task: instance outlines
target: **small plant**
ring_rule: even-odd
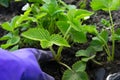
[[[20,32],[25,30],[26,29],[30,26],[30,22],[29,24],[30,21],[34,21],[34,18],[30,17],[28,17],[28,15],[30,11],[30,8],[29,10],[24,13],[24,14],[19,16],[15,16],[10,22],[5,22],[1,24],[1,27],[8,32],[8,33],[4,35],[4,36],[0,38],[1,41],[8,41],[6,43],[1,45],[0,47],[4,49],[10,48],[11,46],[12,50],[14,49],[17,49],[19,47],[18,43],[20,42],[20,38],[21,38],[19,34],[20,34]],[[29,20],[27,23],[26,20]]]
[[[93,44],[95,48],[96,46],[96,50],[98,46],[99,48],[97,49],[101,49],[99,51],[103,49],[101,48],[104,48],[108,56],[108,58],[107,56],[108,61],[112,61],[114,60],[115,46],[115,40],[119,40],[118,38],[119,36],[119,32],[118,34],[119,30],[119,27],[116,31],[118,32],[116,34],[114,27],[115,26],[113,20],[112,16],[111,11],[120,9],[120,0],[92,0],[91,5],[92,9],[96,11],[99,10],[103,10],[109,13],[110,21],[106,21],[105,19],[102,19],[102,23],[105,24],[106,28],[105,29],[103,28],[101,32],[96,34],[96,37],[93,37],[93,41],[91,42],[92,46]],[[112,42],[112,49],[109,47],[108,42],[109,38]],[[110,33],[106,30],[109,29],[110,31]]]
[[[84,80],[88,80],[87,74],[86,74],[85,70],[86,66],[85,62],[79,61],[73,65],[72,69],[68,66],[65,64],[61,62],[61,54],[64,47],[70,47],[70,42],[76,43],[83,43],[87,42],[86,34],[88,33],[92,33],[92,34],[96,33],[96,29],[95,26],[90,25],[86,25],[82,23],[84,19],[85,20],[87,19],[94,13],[89,11],[81,9],[76,9],[76,7],[72,5],[68,5],[63,2],[64,1],[58,0],[59,1],[53,0],[43,0],[43,2],[44,4],[39,7],[38,8],[38,4],[32,4],[30,7],[32,11],[30,12],[34,13],[29,15],[33,17],[37,20],[35,20],[37,25],[35,28],[31,28],[28,30],[22,33],[22,36],[32,40],[39,41],[42,48],[48,48],[52,51],[54,59],[59,63],[67,67],[70,70],[65,71],[65,73],[63,77],[63,80],[68,80],[66,75],[68,75],[69,79],[72,80],[74,77],[75,79]],[[56,52],[53,48],[54,45],[56,45],[58,46],[58,50]],[[72,77],[73,75],[73,78],[71,78]]]
[[[44,5],[39,8],[41,9],[37,11],[41,11],[38,16],[38,14],[37,14],[32,17],[36,17],[34,19],[39,16],[36,21],[37,27],[32,29],[32,28],[22,34],[23,36],[33,40],[37,40],[40,41],[40,46],[41,44],[42,48],[50,48],[52,52],[56,54],[55,52],[52,48],[53,44],[55,44],[59,46],[61,46],[58,50],[57,55],[55,56],[55,60],[56,58],[59,62],[60,58],[61,52],[63,48],[63,46],[70,47],[68,44],[69,42],[67,41],[71,40],[75,42],[81,43],[85,43],[87,41],[86,34],[86,33],[92,31],[96,27],[87,25],[82,25],[82,21],[86,18],[93,14],[93,13],[86,10],[78,9],[76,9],[76,8],[72,6],[68,6],[68,5],[64,7],[62,7],[60,8],[61,5],[58,5],[57,1],[56,0],[52,1],[50,0],[49,4],[47,1],[46,1]],[[51,16],[54,20],[54,21],[45,27],[44,25],[45,23],[40,23],[40,22],[42,19],[46,21],[49,19],[50,19],[50,21],[46,23],[48,23],[51,22],[51,21]],[[58,6],[59,7],[59,11],[58,8],[54,10],[53,8],[54,6]],[[32,5],[31,7],[31,11],[36,5]],[[56,29],[59,31],[55,32],[57,30]],[[92,28],[91,29],[91,30],[88,29]],[[53,29],[55,30],[51,30],[53,31],[50,30]],[[44,6],[44,11],[43,9]],[[51,10],[53,11],[48,11]],[[34,35],[37,34],[36,36]],[[67,7],[67,11],[66,9]],[[55,29],[53,28],[57,28]],[[55,42],[54,40],[55,38]],[[45,44],[46,42],[46,46]],[[61,4],[61,1],[60,2]],[[45,14],[42,14],[43,13]],[[55,19],[54,18],[55,16]]]

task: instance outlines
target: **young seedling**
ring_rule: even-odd
[[[34,18],[30,17],[28,17],[28,13],[29,14],[31,10],[29,8],[29,10],[24,13],[24,14],[19,16],[15,16],[10,22],[5,22],[1,24],[1,27],[8,32],[8,33],[4,35],[4,36],[0,38],[0,41],[8,41],[6,43],[1,45],[0,47],[4,49],[6,49],[12,47],[13,47],[12,50],[15,49],[17,49],[19,47],[18,44],[20,41],[20,34],[19,36],[21,29],[20,31],[21,27],[23,28],[27,28],[29,24],[30,23],[26,22],[26,20],[33,21],[34,21]]]
[[[34,13],[33,17],[37,18],[36,19],[37,27],[33,28],[31,28],[28,30],[22,33],[22,36],[32,40],[39,41],[42,48],[48,48],[52,51],[54,59],[59,63],[67,67],[69,70],[65,72],[66,76],[68,73],[69,77],[73,75],[74,73],[73,78],[75,77],[75,79],[88,80],[88,79],[85,72],[84,71],[85,69],[83,68],[86,68],[84,62],[79,61],[73,65],[72,69],[68,66],[65,64],[61,62],[61,54],[65,46],[66,47],[70,47],[69,41],[71,41],[75,43],[83,43],[87,42],[86,34],[89,32],[90,33],[95,33],[96,29],[95,26],[82,24],[83,20],[85,20],[91,16],[94,13],[89,11],[81,9],[76,9],[76,7],[72,5],[68,5],[63,2],[64,1],[58,0],[58,2],[55,0],[43,0],[44,3],[39,9],[34,7],[38,7],[38,5],[34,4],[31,5],[31,7]],[[58,46],[58,50],[56,52],[53,48],[54,45],[56,45]],[[45,26],[45,24],[47,24],[43,22],[49,21],[47,23],[51,22]],[[82,69],[78,66],[77,68],[77,65],[81,65]],[[63,80],[67,80],[64,76],[63,79]],[[76,70],[79,68],[80,68],[80,70]],[[38,13],[39,11],[39,14],[35,14]],[[34,11],[35,9],[35,13]],[[72,80],[72,78],[70,79]]]
[[[109,30],[110,28],[110,36],[107,36],[109,35],[109,34],[106,29],[102,29],[101,33],[96,34],[96,37],[93,38],[94,43],[95,41],[99,43],[97,45],[101,46],[102,49],[102,46],[105,50],[108,56],[108,58],[107,56],[108,61],[113,61],[114,60],[115,48],[115,40],[120,40],[118,39],[119,35],[119,34],[115,32],[115,30],[114,25],[115,27],[112,16],[111,11],[120,9],[120,0],[92,0],[91,5],[92,9],[96,11],[99,10],[103,10],[109,13],[110,21]],[[110,39],[112,43],[112,49],[110,49],[108,43],[109,37],[111,38]],[[117,31],[119,32],[119,28]],[[107,26],[106,28],[108,28]]]

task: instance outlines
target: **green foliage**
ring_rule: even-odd
[[[116,10],[120,9],[120,0],[92,0],[91,5],[92,9],[95,10],[100,10],[101,9],[105,11],[108,11],[111,10],[109,11]],[[96,4],[97,4],[97,5],[96,6]]]
[[[80,0],[80,1],[79,5],[81,9],[85,9],[87,4],[87,0]]]
[[[99,46],[101,48],[97,51],[102,51],[102,48],[104,48],[108,56],[108,58],[107,56],[108,61],[113,61],[114,59],[115,45],[115,40],[119,40],[119,34],[116,34],[114,27],[114,23],[112,17],[111,11],[120,9],[120,0],[92,0],[91,5],[92,9],[95,10],[103,10],[108,12],[109,14],[110,20],[108,20],[102,19],[101,22],[104,26],[103,28],[105,29],[102,29],[101,33],[99,33],[95,36],[97,37],[94,37],[92,43],[91,41],[91,45],[97,46],[96,47],[96,51]],[[110,49],[108,43],[108,39],[110,41],[111,39],[112,43],[112,49]],[[119,29],[116,30],[119,32]],[[110,35],[110,36],[108,35],[109,33]]]
[[[61,53],[64,47],[70,47],[69,41],[71,41],[74,43],[83,43],[87,42],[86,34],[88,33],[93,34],[97,34],[97,31],[95,26],[90,25],[86,25],[82,23],[83,21],[87,19],[92,15],[93,15],[93,12],[88,11],[83,9],[75,9],[77,8],[71,5],[66,5],[65,3],[60,0],[59,1],[53,0],[43,0],[43,3],[45,4],[40,3],[43,5],[39,6],[38,4],[33,4],[30,6],[31,12],[30,16],[35,19],[37,19],[33,21],[37,24],[36,27],[37,28],[31,28],[28,30],[22,33],[22,36],[29,39],[37,41],[40,41],[40,46],[43,48],[49,48],[52,52],[55,60],[59,63],[61,63],[60,58],[61,60]],[[64,74],[63,76],[63,80],[88,80],[88,77],[85,71],[86,66],[86,62],[89,60],[94,58],[94,54],[93,56],[88,56],[83,59],[83,61],[79,61],[75,63],[72,67],[72,70],[69,70],[70,68],[71,67],[67,66],[68,70],[67,69]],[[58,46],[58,50],[56,51],[53,49],[53,45],[57,45]],[[62,64],[66,65],[63,63],[62,63]]]
[[[0,5],[5,6],[3,7],[8,7],[9,5],[9,0],[0,0]]]
[[[37,40],[41,42],[42,49],[43,48],[48,48],[54,44],[58,45],[59,46],[63,46],[70,47],[67,41],[59,35],[58,34],[54,34],[50,35],[50,34],[47,30],[38,28],[33,28],[35,29],[30,29],[22,34],[24,37],[34,40]]]
[[[73,63],[72,70],[67,69],[64,73],[63,78],[62,76],[62,80],[89,80],[88,77],[87,73],[85,71],[86,67],[86,63],[81,61],[76,62],[74,65]]]
[[[23,23],[27,20],[34,21],[34,18],[28,17],[28,15],[30,11],[29,9],[28,11],[27,11],[22,15],[13,17],[11,21],[9,22],[5,22],[1,24],[1,27],[8,32],[8,33],[4,35],[4,36],[0,38],[1,41],[5,41],[6,39],[6,43],[2,44],[0,47],[5,49],[16,46],[20,41],[20,34],[19,36],[21,30],[22,31],[21,27],[25,26],[24,27],[25,28],[26,27],[27,28],[26,24],[27,25],[29,25],[29,23]]]

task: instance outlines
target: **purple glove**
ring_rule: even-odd
[[[51,76],[43,72],[40,67],[37,61],[38,60],[40,60],[42,63],[42,61],[46,61],[52,59],[52,55],[50,51],[46,51],[40,50],[33,48],[26,48],[17,50],[13,52],[10,52],[6,50],[4,50],[0,48],[0,80],[53,80],[55,79]]]

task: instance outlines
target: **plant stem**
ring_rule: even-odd
[[[56,54],[53,48],[52,47],[51,45],[49,48],[51,51],[54,58],[56,57]]]
[[[101,65],[103,64],[93,59],[92,60],[93,62],[99,65]]]
[[[56,58],[59,62],[60,59],[62,50],[63,50],[63,46],[60,46],[57,53]],[[68,34],[71,29],[71,25],[67,30],[63,38],[66,39]]]
[[[61,62],[58,63],[64,66],[68,69],[72,71],[73,73],[73,70],[67,65]]]
[[[111,33],[112,37],[112,62],[114,60],[114,56],[115,48],[115,44],[114,33],[115,35],[114,26],[113,19],[111,14],[111,10],[109,8],[109,13],[111,24],[111,29],[110,27],[111,31],[112,35]]]
[[[60,0],[57,1],[60,3],[67,8],[68,8],[67,5],[67,4]]]
[[[105,40],[99,35],[97,35],[99,39],[100,39],[104,42],[105,46],[104,48],[107,54],[110,58],[111,60],[110,50]]]

